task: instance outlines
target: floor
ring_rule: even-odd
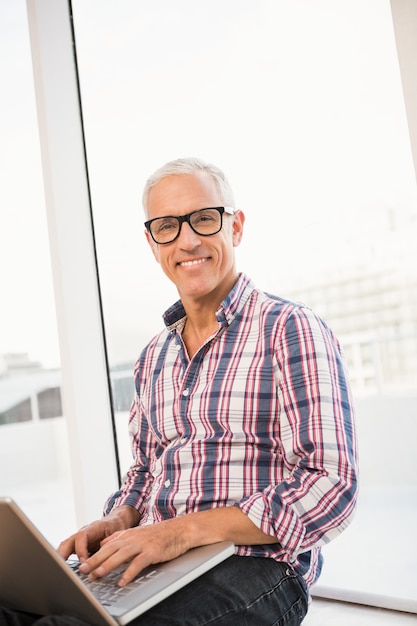
[[[417,615],[409,613],[387,610],[353,604],[315,598],[313,600],[307,616],[303,622],[303,626],[345,626],[417,626]]]

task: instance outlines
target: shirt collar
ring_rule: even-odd
[[[233,320],[246,303],[251,294],[254,289],[254,285],[250,278],[242,273],[239,277],[233,288],[222,302],[216,312],[217,320],[223,325],[230,325]],[[164,321],[166,326],[169,331],[173,331],[182,328],[185,322],[186,317],[186,313],[181,301],[179,300],[166,310],[163,316]]]

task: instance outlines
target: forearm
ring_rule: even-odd
[[[231,541],[236,545],[260,545],[277,543],[276,537],[264,533],[250,520],[248,516],[237,507],[233,506],[227,506],[188,514],[176,519],[182,527],[182,531],[185,535],[190,543],[190,547],[194,547],[222,541]]]

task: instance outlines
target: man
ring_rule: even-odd
[[[145,566],[174,558],[196,546],[227,540],[235,542],[237,553],[136,620],[134,624],[240,624],[272,624],[299,625],[307,612],[309,588],[319,577],[321,565],[320,547],[344,530],[353,516],[357,493],[355,435],[351,397],[339,345],[329,329],[310,309],[258,291],[247,276],[237,272],[234,249],[242,241],[244,214],[235,208],[231,189],[221,170],[196,159],[182,159],[166,164],[148,180],[143,197],[146,219],[146,237],[156,260],[177,289],[181,299],[164,314],[166,328],[145,347],[135,367],[136,395],[129,421],[134,461],[119,491],[109,499],[103,518],[90,524],[61,543],[59,551],[65,559],[74,551],[83,563],[82,569],[92,578],[101,577],[123,562],[130,563],[118,583],[125,586]]]

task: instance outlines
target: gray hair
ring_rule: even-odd
[[[190,157],[188,158],[180,158],[167,163],[155,171],[148,179],[145,185],[142,198],[142,205],[147,215],[147,208],[148,196],[151,189],[163,179],[172,175],[184,175],[191,174],[197,171],[205,172],[212,176],[221,194],[224,205],[234,208],[234,199],[232,189],[223,171],[215,165],[207,163],[202,160],[197,158]]]

